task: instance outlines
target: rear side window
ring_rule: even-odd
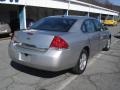
[[[31,28],[32,29],[40,30],[51,31],[64,32],[68,32],[71,27],[76,21],[76,19],[60,18],[46,18],[44,19],[43,19],[35,23]]]

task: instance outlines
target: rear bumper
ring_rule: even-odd
[[[48,50],[45,52],[36,52],[24,49],[19,49],[16,47],[11,43],[10,42],[9,49],[9,54],[12,60],[18,63],[31,67],[44,70],[51,71],[58,71],[70,68],[74,66],[77,60],[74,61],[74,63],[73,63],[73,59],[69,49],[65,50],[58,50],[52,49]],[[20,58],[23,58],[24,56],[24,60]],[[24,55],[27,54],[27,56]]]

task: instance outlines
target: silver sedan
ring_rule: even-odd
[[[20,63],[20,64],[39,69],[51,71],[58,71],[67,69],[72,68],[73,73],[79,74],[83,73],[86,68],[88,60],[88,58],[90,58],[97,53],[102,50],[109,50],[111,42],[111,35],[109,31],[96,19],[90,17],[80,16],[51,16],[42,19],[38,21],[32,26],[31,26],[30,30],[19,31],[15,32],[9,46],[9,54],[11,58],[14,62]]]

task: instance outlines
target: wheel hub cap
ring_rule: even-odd
[[[86,54],[82,54],[80,60],[80,65],[79,66],[82,71],[86,66],[87,62],[87,58]]]

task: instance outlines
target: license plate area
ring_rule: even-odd
[[[21,61],[23,61],[30,62],[31,60],[31,55],[26,53],[19,53],[18,59]]]

